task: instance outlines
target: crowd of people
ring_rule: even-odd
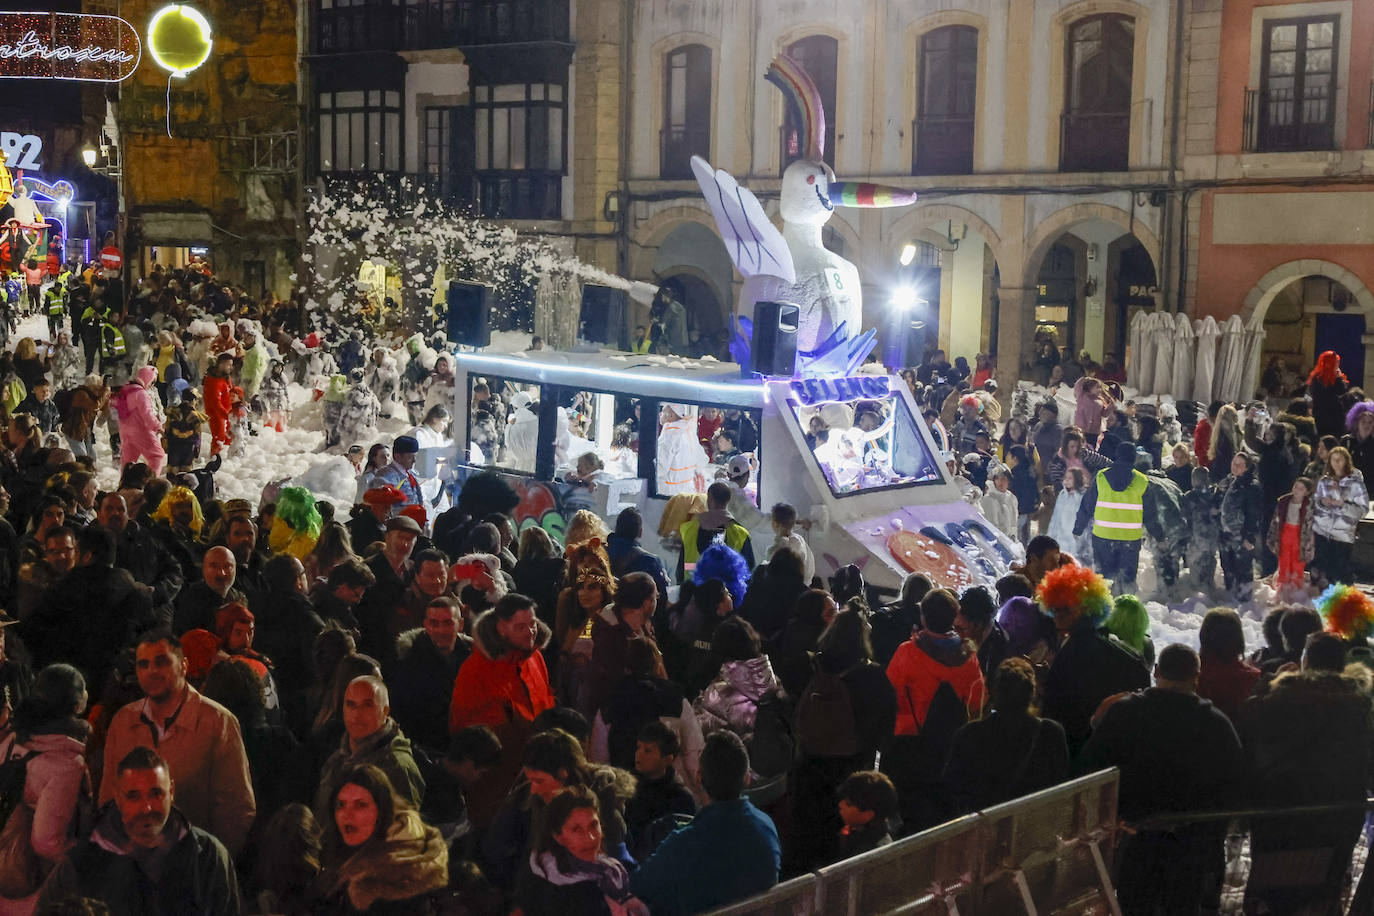
[[[937,354],[909,378],[968,492],[995,525],[1025,544],[1025,562],[995,583],[955,592],[913,573],[890,604],[877,606],[857,565],[820,577],[795,506],[771,506],[772,544],[756,544],[736,516],[751,467],[734,449],[749,430],[728,416],[708,439],[726,477],[706,487],[706,511],[681,522],[676,570],[647,546],[639,510],[620,511],[612,529],[590,509],[573,514],[559,540],[515,514],[521,498],[498,473],[470,475],[441,514],[415,470],[417,453],[444,441],[451,384],[430,341],[407,341],[416,377],[354,335],[327,357],[358,377],[335,420],[351,415],[358,386],[416,424],[388,444],[360,436],[368,426],[330,427],[360,467],[358,497],[347,518],[303,487],[286,486],[257,504],[214,496],[215,469],[236,438],[289,420],[264,394],[273,378],[337,377],[307,333],[299,302],[254,304],[189,271],[157,272],[125,306],[107,280],[63,276],[58,341],[47,357],[21,343],[4,358],[6,427],[0,457],[0,902],[19,913],[692,914],[751,896],[784,879],[1108,765],[1122,770],[1118,897],[1126,913],[1216,911],[1226,864],[1225,827],[1204,819],[1208,810],[1341,803],[1348,811],[1256,819],[1249,832],[1252,856],[1332,849],[1306,888],[1252,881],[1249,899],[1272,910],[1333,900],[1346,885],[1374,755],[1368,646],[1374,602],[1348,584],[1354,525],[1367,509],[1361,466],[1374,452],[1374,406],[1319,363],[1307,395],[1269,424],[1258,405],[1209,407],[1188,436],[1111,395],[1111,380],[1080,376],[1074,423],[1061,428],[1053,399],[1004,423],[987,359],[966,379]],[[1239,590],[1269,558],[1295,599],[1268,612],[1264,646],[1248,646],[1236,611],[1218,607],[1203,619],[1199,648],[1152,645],[1148,611],[1132,591],[1142,537],[1154,538],[1160,572],[1210,569],[1201,531],[1210,519],[1226,584]],[[101,372],[70,389],[60,328],[78,310],[94,319]],[[114,402],[121,469],[117,487],[98,487],[92,431]],[[211,460],[203,466],[190,425],[197,382],[205,399],[237,398],[244,414],[208,413]],[[200,361],[195,328],[201,314],[223,318]],[[1307,575],[1328,588],[1311,608]]]
[[[1006,421],[984,358],[984,380],[975,385],[966,362],[947,363],[943,351],[934,350],[918,370],[905,374],[933,429],[948,445],[949,468],[966,495],[1000,531],[1025,546],[1037,533],[1052,536],[1082,564],[1098,569],[1122,591],[1135,592],[1141,546],[1150,543],[1160,584],[1212,594],[1219,567],[1222,587],[1234,604],[1248,599],[1258,576],[1295,601],[1310,597],[1331,584],[1353,584],[1353,554],[1358,524],[1369,510],[1368,474],[1374,473],[1374,402],[1344,376],[1335,352],[1322,353],[1299,395],[1274,404],[1262,395],[1247,403],[1139,402],[1125,398],[1114,360],[1099,367],[1088,358],[1056,360],[1054,346],[1045,342],[1035,365],[1056,370],[1040,400],[1018,397]],[[1070,392],[1074,415],[1064,417],[1059,393]]]

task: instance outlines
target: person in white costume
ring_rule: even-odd
[[[661,407],[659,417],[661,425],[658,438],[656,469],[658,493],[664,495],[704,493],[710,480],[711,463],[698,438],[695,408],[685,404],[665,403]]]

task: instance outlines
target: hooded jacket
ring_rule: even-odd
[[[1275,678],[1266,690],[1247,701],[1241,715],[1241,735],[1253,778],[1253,801],[1259,805],[1305,805],[1364,800],[1374,766],[1374,725],[1371,717],[1370,672],[1357,664],[1340,673],[1314,670],[1286,673]],[[1363,814],[1355,814],[1356,825],[1363,821]]]
[[[552,634],[548,626],[536,618],[537,631],[533,650],[528,653],[516,650],[502,638],[497,629],[498,619],[491,610],[478,617],[473,626],[473,651],[462,665],[455,680],[449,711],[449,729],[452,734],[470,725],[487,725],[494,728],[517,723],[528,724],[541,712],[555,705],[542,650],[549,642]]]
[[[444,750],[448,745],[447,709],[459,669],[472,650],[472,639],[457,633],[453,651],[445,657],[423,629],[412,629],[397,635],[395,647],[396,661],[388,675],[393,715],[412,741],[424,747],[439,751]]]
[[[425,914],[432,910],[421,898],[441,892],[448,883],[448,851],[440,832],[422,821],[417,810],[403,810],[396,813],[381,844],[369,844],[320,876],[319,883],[324,899],[310,910],[316,914],[345,914],[366,913]]]
[[[23,801],[33,812],[30,842],[34,853],[49,863],[60,860],[70,845],[69,838],[78,832],[71,828],[83,799],[88,806],[93,803],[93,793],[85,760],[86,741],[91,728],[82,719],[69,719],[47,723],[42,730],[13,746],[14,756],[37,753],[26,765],[26,777],[23,790]],[[9,751],[6,747],[0,758]]]
[[[1133,446],[1125,445],[1120,451],[1112,465],[1101,472],[1106,478],[1108,485],[1118,492],[1130,485],[1133,477],[1139,473],[1134,467],[1135,451]],[[1087,531],[1094,520],[1098,499],[1097,477],[1095,473],[1090,480],[1090,484],[1079,507],[1074,526],[1074,535],[1080,535]],[[1148,519],[1159,510],[1152,504],[1158,497],[1158,489],[1147,486],[1141,501],[1144,518]],[[1130,458],[1126,457],[1126,449],[1130,449]]]
[[[970,719],[977,718],[986,702],[986,689],[974,646],[953,633],[938,634],[921,629],[913,638],[899,646],[888,666],[887,673],[897,698],[896,735],[919,735],[937,690],[943,682],[948,682],[964,705]]]
[[[52,904],[74,897],[90,897],[104,901],[117,916],[238,916],[242,911],[238,883],[231,860],[224,846],[213,835],[193,826],[178,809],[171,810],[164,832],[170,842],[163,850],[156,879],[145,871],[124,829],[117,807],[107,805],[90,837],[80,842],[47,880],[38,896],[37,911],[46,911]]]

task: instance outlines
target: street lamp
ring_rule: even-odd
[[[82,151],[81,155],[83,161],[87,168],[94,168],[97,161],[97,152],[94,148],[87,146]]]
[[[908,243],[902,247],[899,257],[899,262],[902,267],[909,266],[913,261],[917,253],[916,245]]]

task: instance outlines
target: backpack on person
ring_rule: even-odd
[[[761,777],[773,777],[787,774],[791,769],[796,757],[796,744],[785,703],[775,692],[758,700],[753,735],[747,747],[751,769]]]
[[[21,755],[16,753],[14,743],[10,744],[5,761],[0,766],[0,897],[15,899],[25,897],[36,891],[42,878],[41,865],[32,847],[31,835],[34,812],[22,799],[27,779],[27,766],[30,760],[39,754],[36,750]]]
[[[794,730],[801,752],[807,756],[824,757],[849,757],[858,753],[858,730],[849,687],[842,674],[826,671],[813,656],[812,662],[813,676],[801,695],[796,709]]]

